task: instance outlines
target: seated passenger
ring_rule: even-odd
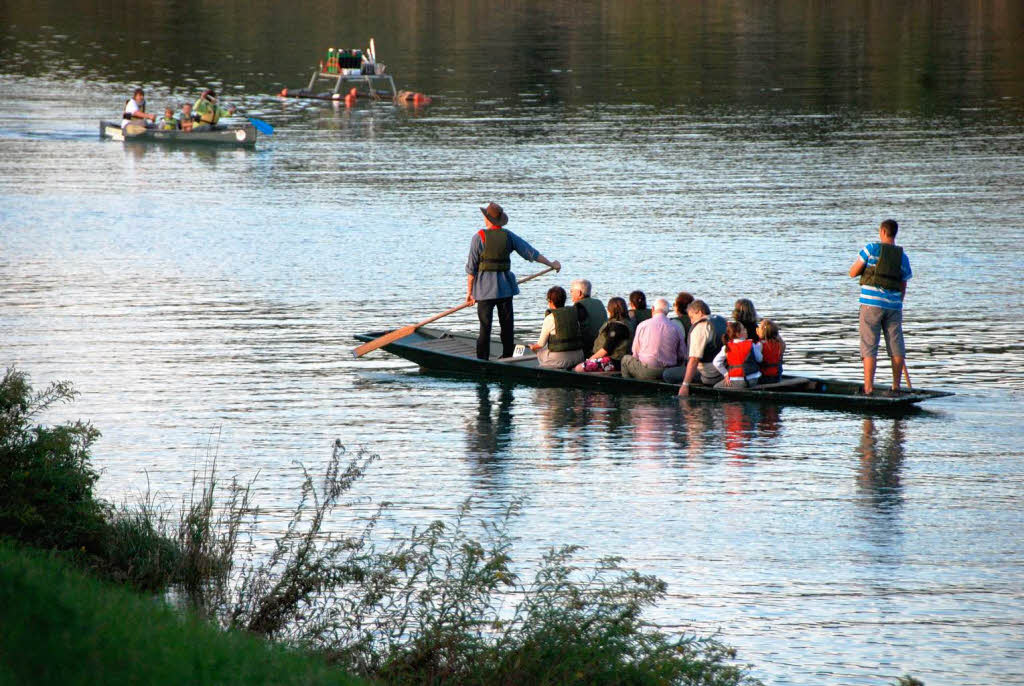
[[[158,121],[158,127],[160,130],[169,131],[177,130],[179,127],[179,121],[174,117],[173,110],[170,106],[165,108],[164,116]]]
[[[631,308],[629,311],[629,318],[634,329],[642,322],[651,318],[652,314],[651,310],[647,308],[646,296],[643,291],[637,290],[630,293],[629,298]]]
[[[574,371],[587,372],[620,371],[622,358],[631,351],[632,332],[627,323],[628,318],[626,301],[620,297],[614,297],[609,300],[607,308],[608,318],[598,332],[593,347],[593,352],[589,358],[575,367]]]
[[[757,333],[761,340],[762,350],[762,358],[760,368],[762,374],[759,383],[765,384],[778,382],[783,372],[783,357],[786,346],[784,341],[779,334],[779,328],[772,320],[763,319],[758,326]]]
[[[192,129],[197,130],[210,129],[216,126],[221,117],[232,115],[235,111],[235,107],[223,108],[218,105],[215,91],[211,89],[205,89],[192,108],[197,120]]]
[[[722,337],[716,334],[709,307],[703,300],[694,300],[687,308],[687,314],[691,323],[688,347],[688,359],[685,367],[667,369],[662,377],[666,382],[675,383],[681,381],[679,395],[688,397],[690,385],[706,385],[711,386],[722,380],[722,375],[712,363],[722,344]]]
[[[751,300],[743,298],[736,301],[732,315],[732,319],[743,324],[746,330],[748,338],[755,342],[759,340],[757,332],[757,326],[758,316],[755,307]]]
[[[591,282],[585,279],[577,279],[571,282],[570,296],[574,305],[578,310],[584,345],[584,351],[588,352],[594,350],[594,343],[599,330],[607,320],[604,307],[598,299],[591,297]]]
[[[541,367],[561,369],[571,369],[577,364],[583,361],[584,357],[582,334],[576,308],[572,306],[566,306],[566,291],[561,286],[554,286],[547,292],[548,308],[537,343],[530,345],[530,349],[536,352]]]
[[[722,347],[713,361],[715,368],[724,376],[723,380],[715,384],[715,388],[743,388],[755,386],[761,376],[760,365],[762,359],[762,345],[747,338],[745,324],[733,321],[728,323],[722,342]]]
[[[624,378],[635,378],[649,380],[661,380],[664,369],[678,365],[685,359],[687,352],[685,339],[678,327],[669,322],[666,316],[668,309],[668,302],[660,297],[655,303],[651,317],[637,326],[632,345],[632,354],[623,357],[621,370]]]
[[[187,102],[183,104],[179,117],[179,126],[182,131],[191,131],[194,124],[194,117],[192,111],[192,105]]]
[[[121,127],[124,128],[129,124],[141,124],[145,125],[147,120],[150,122],[155,122],[155,115],[145,112],[145,103],[144,92],[142,88],[136,88],[133,93],[133,97],[126,101],[124,106]],[[141,122],[135,120],[142,120]]]
[[[674,316],[669,320],[680,327],[687,338],[688,338],[690,326],[690,321],[686,311],[689,304],[694,301],[694,297],[689,292],[679,292],[674,302]]]

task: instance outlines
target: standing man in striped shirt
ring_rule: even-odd
[[[877,355],[880,334],[884,336],[887,352],[891,360],[893,376],[892,390],[899,390],[905,359],[905,348],[902,327],[902,306],[906,291],[907,282],[912,276],[909,260],[901,247],[894,244],[899,227],[895,220],[887,219],[881,223],[879,230],[879,242],[868,243],[860,252],[849,272],[850,278],[860,277],[861,284],[859,326],[860,348],[864,369],[864,394],[872,394],[873,388]]]

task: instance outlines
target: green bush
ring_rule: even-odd
[[[149,500],[134,507],[116,507],[94,496],[93,488],[99,476],[91,464],[90,449],[100,434],[90,423],[78,421],[48,427],[34,422],[39,414],[54,404],[73,400],[78,394],[68,381],[53,382],[42,392],[34,393],[26,374],[9,367],[0,383],[0,494],[0,535],[42,549],[63,551],[79,563],[101,576],[147,590],[161,590],[174,583],[204,583],[195,577],[220,578],[222,559],[204,559],[210,547],[195,549],[189,537],[174,530],[160,509]],[[208,486],[212,489],[214,482],[211,475]],[[206,516],[206,521],[214,524],[218,522]]]
[[[37,547],[79,551],[96,557],[102,554],[107,512],[106,506],[93,497],[93,487],[99,476],[89,463],[89,449],[100,433],[87,423],[75,422],[54,427],[32,426],[35,416],[53,404],[72,400],[77,395],[69,382],[56,382],[38,394],[33,393],[26,374],[8,368],[0,385],[0,490],[5,496],[0,502],[0,536],[8,536]]]

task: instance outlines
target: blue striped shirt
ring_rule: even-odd
[[[860,304],[878,307],[885,309],[902,310],[902,302],[901,291],[884,289],[876,286],[862,285],[859,302]],[[878,261],[881,249],[881,243],[875,242],[866,245],[859,253],[859,257],[865,264],[865,269],[876,266]],[[913,277],[908,257],[905,251],[902,256],[901,273],[902,280],[907,281]]]

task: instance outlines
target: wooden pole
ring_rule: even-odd
[[[353,351],[353,357],[358,358],[367,353],[412,334],[419,328],[467,307],[471,305],[468,301],[432,316],[420,322],[400,328],[357,347]],[[540,272],[518,280],[516,284],[521,284],[541,276],[554,270],[553,266]]]

